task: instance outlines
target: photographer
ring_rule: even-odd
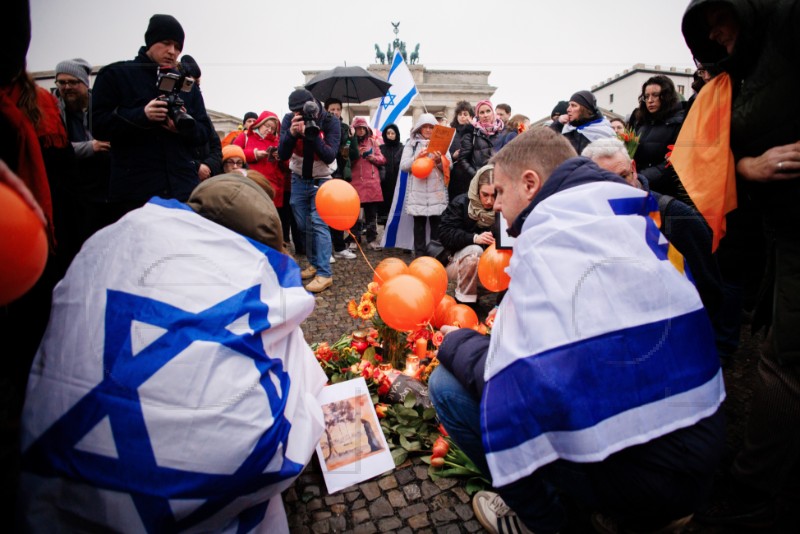
[[[194,148],[203,145],[209,138],[208,119],[201,93],[191,82],[184,83],[185,77],[177,68],[177,61],[184,44],[184,32],[179,22],[171,15],[153,15],[145,35],[145,43],[134,60],[112,63],[99,71],[92,96],[92,115],[95,137],[111,141],[111,173],[109,187],[109,197],[115,219],[141,206],[154,195],[186,201],[199,182],[197,169],[194,163]]]
[[[291,173],[291,191],[290,204],[301,231],[307,236],[307,256],[311,265],[301,272],[303,280],[314,278],[305,288],[315,294],[332,286],[332,273],[330,263],[332,247],[328,226],[317,213],[315,199],[318,188],[330,179],[336,167],[335,162],[340,143],[340,124],[338,119],[325,111],[309,91],[301,89],[291,93],[288,101],[290,112],[285,115],[281,124],[278,154],[282,161],[288,160]]]

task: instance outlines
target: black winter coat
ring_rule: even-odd
[[[474,236],[490,229],[478,227],[477,221],[468,216],[469,199],[467,194],[462,194],[451,200],[447,208],[442,214],[439,226],[439,239],[442,245],[452,254],[474,243]]]
[[[147,119],[144,109],[147,103],[160,95],[157,86],[159,67],[146,54],[146,49],[141,47],[135,60],[112,63],[100,70],[95,82],[92,95],[92,116],[95,138],[111,141],[111,172],[108,197],[112,201],[145,202],[154,195],[186,201],[199,182],[195,160],[194,148],[204,144],[209,140],[208,118],[202,96],[196,85],[189,92],[181,94],[186,110],[196,121],[193,131],[186,133],[174,133]]]
[[[386,143],[380,146],[381,152],[386,159],[386,163],[380,167],[380,176],[383,199],[377,212],[381,215],[388,215],[390,211],[396,185],[400,169],[400,164],[404,147],[402,143],[398,142],[393,145]]]
[[[477,170],[486,165],[497,150],[497,145],[501,139],[501,134],[498,132],[489,137],[481,130],[469,124],[462,137],[458,164],[467,170],[470,180],[476,174]]]
[[[669,151],[668,145],[673,145],[682,126],[685,116],[682,105],[678,103],[665,118],[655,119],[649,113],[644,115],[635,128],[636,132],[640,137],[639,144],[634,156],[637,172],[645,177],[654,191],[685,200],[685,193],[672,166],[667,167],[666,155]]]

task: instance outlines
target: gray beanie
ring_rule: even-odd
[[[90,85],[89,80],[89,76],[92,70],[92,66],[85,60],[81,58],[77,58],[69,60],[64,60],[57,64],[55,71],[55,75],[62,73],[70,75],[78,79],[89,88]]]

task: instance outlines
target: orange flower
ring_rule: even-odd
[[[373,281],[374,282],[370,282],[367,286],[367,291],[373,295],[377,296],[380,285]]]
[[[441,344],[442,343],[444,338],[444,334],[440,331],[437,331],[433,333],[432,340],[434,346],[438,348]]]
[[[363,320],[368,320],[372,318],[375,314],[376,310],[375,304],[370,300],[362,300],[358,307],[357,316]]]
[[[369,292],[366,292],[362,294],[361,301],[367,301],[374,302],[375,296],[375,295]]]
[[[333,353],[332,352],[327,342],[321,342],[318,346],[315,352],[315,356],[319,359],[325,361],[329,361]]]
[[[375,408],[378,418],[384,418],[389,407],[388,405],[383,403],[375,404]]]
[[[355,319],[359,317],[358,312],[358,306],[353,298],[348,304],[348,308],[347,306],[348,313],[351,317]]]

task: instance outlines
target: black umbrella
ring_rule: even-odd
[[[338,99],[344,103],[359,103],[376,98],[383,97],[391,87],[390,83],[370,73],[362,67],[353,66],[349,67],[338,66],[333,69],[321,72],[308,82],[305,86],[316,98],[324,102],[332,98]]]

